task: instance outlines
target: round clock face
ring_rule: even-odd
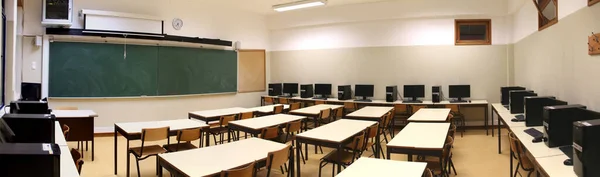
[[[181,19],[177,18],[175,18],[174,20],[173,18],[172,24],[173,28],[177,30],[180,30],[181,29],[183,25],[183,21]]]

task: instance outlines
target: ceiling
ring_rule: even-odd
[[[223,3],[228,6],[233,6],[242,10],[263,14],[273,14],[278,13],[272,9],[273,4],[274,5],[288,3],[298,1],[296,0],[219,0]],[[328,0],[327,6],[321,7],[313,7],[316,8],[321,8],[335,6],[351,4],[366,3],[386,1],[394,1],[392,0]]]

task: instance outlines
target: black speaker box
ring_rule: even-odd
[[[338,99],[341,100],[347,100],[352,99],[352,92],[351,85],[341,85],[343,86],[338,86]]]
[[[306,85],[301,85],[300,88],[300,94],[301,98],[312,98],[314,94],[313,86],[312,84],[308,84]]]
[[[545,144],[550,148],[571,145],[573,141],[572,129],[573,127],[573,122],[588,118],[586,116],[582,116],[586,108],[586,106],[575,104],[573,105],[564,105],[550,106],[544,107],[543,120],[543,124],[544,128],[543,131],[545,140]]]
[[[60,157],[61,153],[70,153],[68,152],[61,152],[60,147],[56,144],[28,143],[5,143],[0,145],[0,171],[3,171],[1,176],[12,177],[60,177]],[[73,163],[72,159],[70,163]]]
[[[600,119],[594,119],[596,120],[582,121],[574,122],[573,127],[573,167],[575,174],[579,177],[596,177],[600,176],[600,155],[600,141],[597,140],[600,135]]]
[[[396,86],[387,86],[386,89],[386,101],[389,102],[393,102],[397,101],[398,97],[398,87]]]
[[[442,95],[441,86],[432,86],[432,102],[437,103],[441,102],[442,100]]]

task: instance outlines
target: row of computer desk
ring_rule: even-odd
[[[75,165],[75,163],[71,155],[69,147],[67,146],[67,142],[63,134],[61,126],[59,122],[55,122],[55,142],[59,147],[61,152],[60,157],[60,176],[63,177],[79,177],[79,173]]]
[[[515,118],[516,114],[511,114],[509,110],[499,103],[495,104],[492,104],[493,113],[498,114],[498,153],[501,154],[501,129],[500,122],[510,131],[513,132],[528,152],[526,154],[533,163],[540,175],[548,177],[552,176],[563,177],[577,177],[572,166],[563,165],[563,160],[569,159],[569,157],[562,152],[559,148],[549,148],[544,142],[534,143],[531,141],[535,138],[524,132],[527,129],[533,128],[543,133],[543,126],[530,127],[526,127],[525,122],[513,122],[510,120]],[[513,153],[511,149],[510,156],[511,154],[510,163],[511,177],[512,177],[513,167],[513,159],[512,157]],[[494,118],[494,114],[492,114],[492,122]]]

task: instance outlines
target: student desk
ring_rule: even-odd
[[[56,118],[60,123],[60,127],[65,124],[70,128],[69,138],[68,136],[67,141],[86,141],[86,152],[88,143],[90,140],[92,144],[92,162],[94,159],[94,119],[99,116],[92,110],[53,110],[51,114],[54,114]]]
[[[240,113],[248,111],[248,109],[239,107],[235,107],[231,108],[219,109],[190,112],[188,114],[189,119],[190,118],[194,118],[203,121],[207,124],[211,121],[220,120],[218,119],[222,116],[232,115],[236,115]]]
[[[276,126],[285,124],[299,120],[307,118],[303,116],[299,116],[284,114],[274,114],[276,115],[271,115],[242,120],[233,121],[229,122],[228,128],[235,131],[240,131],[252,134],[254,137],[258,137],[262,130],[262,129]],[[237,134],[238,138],[239,140],[239,134]],[[228,139],[232,139],[229,136]]]
[[[117,173],[117,153],[118,155],[117,146],[117,135],[120,134],[127,139],[126,153],[129,149],[129,144],[130,140],[137,140],[141,139],[141,135],[142,129],[147,128],[170,127],[170,136],[176,136],[177,131],[181,130],[197,128],[206,128],[209,126],[202,122],[194,120],[188,119],[180,119],[176,120],[157,121],[141,122],[119,123],[114,123],[114,130],[115,128],[114,137],[114,170],[115,176]],[[129,176],[130,168],[130,156],[127,152],[127,176]],[[208,134],[206,137],[207,145],[210,140]]]
[[[59,145],[61,153],[60,158],[60,176],[63,177],[78,177],[80,176],[70,152],[69,146],[65,146]]]
[[[317,146],[321,146],[333,148],[339,151],[343,149],[345,145],[353,141],[353,137],[362,132],[369,127],[376,123],[373,121],[351,120],[345,119],[341,119],[330,123],[296,135],[296,157],[300,157],[302,143],[307,144],[311,144]],[[296,158],[297,172],[297,177],[301,176],[300,158]],[[375,147],[379,149],[380,143],[375,143],[377,147]],[[337,171],[340,172],[341,170],[341,166],[338,166]],[[308,152],[308,148],[306,145],[305,148],[306,152]]]
[[[341,105],[322,104],[321,104],[317,105],[316,105],[303,108],[295,110],[288,112],[291,114],[307,116],[311,117],[315,117],[319,114],[321,110],[330,109],[334,110],[343,108],[343,106]],[[331,114],[333,115],[333,111]]]
[[[411,122],[395,136],[387,145],[387,158],[390,159],[392,153],[407,154],[408,156],[408,161],[412,161],[412,155],[437,156],[442,162],[443,150],[450,126],[450,123],[419,123]]]
[[[488,123],[489,117],[489,104],[487,100],[471,100],[468,102],[457,102],[453,103],[449,101],[442,101],[438,103],[435,103],[435,105],[458,105],[460,109],[461,108],[467,107],[478,108],[482,108],[484,111],[484,126],[486,130],[486,137],[489,133],[488,128],[489,121]],[[492,123],[491,128],[492,126],[492,137],[494,132],[493,126],[494,128],[493,120],[490,122]]]
[[[400,176],[405,177],[422,177],[423,174],[426,168],[427,164],[422,162],[413,162],[397,161],[362,157],[336,176],[339,177],[366,177],[370,176],[383,177],[396,177]]]
[[[59,122],[57,122],[59,121],[55,122],[55,144],[56,144],[60,146],[67,146],[67,142],[63,133],[62,127],[61,126]]]
[[[249,108],[248,107],[247,111],[252,111],[257,112],[263,115],[268,114],[272,114],[274,111],[274,107],[277,106],[282,105],[284,106],[283,110],[288,110],[290,106],[291,105],[283,104],[276,104],[274,105],[268,105],[259,107]]]
[[[447,121],[450,110],[449,108],[425,108],[418,110],[418,111],[408,118],[408,122],[445,122]]]
[[[271,141],[255,138],[251,138],[224,144],[196,149],[170,153],[162,154],[158,155],[159,164],[166,169],[173,175],[178,176],[189,176],[193,177],[210,176],[218,175],[222,170],[226,170],[241,166],[256,161],[265,161],[269,152],[280,150],[287,146],[284,144],[278,143]],[[290,174],[293,170],[293,154],[290,154],[291,158],[288,162],[290,166]],[[265,163],[257,163],[257,165],[263,164]]]

